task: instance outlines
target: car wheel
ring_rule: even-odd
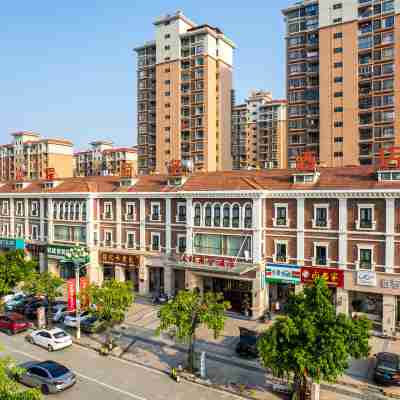
[[[34,342],[33,343],[33,338],[31,336],[27,335],[26,337],[26,341],[29,343],[33,344]]]
[[[41,389],[42,393],[46,395],[49,394],[49,387],[46,385],[44,383],[41,387]]]
[[[53,352],[54,350],[53,346],[52,345],[48,345],[48,350],[49,352]]]

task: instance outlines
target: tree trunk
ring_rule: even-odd
[[[53,325],[53,319],[52,321],[53,315],[53,300],[49,298],[48,299],[48,305],[46,315],[46,324],[48,328],[48,329],[52,329]]]
[[[292,400],[307,400],[307,380],[306,376],[302,375],[295,375],[294,379],[293,388]]]
[[[195,350],[194,346],[195,340],[195,336],[194,332],[193,332],[189,339],[188,358],[188,368],[191,373],[193,373],[195,369],[194,363],[195,359]]]

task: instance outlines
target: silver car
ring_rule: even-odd
[[[39,388],[44,394],[55,393],[62,391],[70,387],[76,383],[76,375],[66,367],[54,361],[45,361],[43,362],[27,362],[20,365],[25,371],[19,378],[19,381],[23,384],[32,387]]]

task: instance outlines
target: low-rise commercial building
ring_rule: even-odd
[[[132,280],[138,293],[146,294],[163,290],[169,293],[196,287],[201,291],[220,291],[231,302],[233,311],[240,312],[244,298],[248,296],[251,304],[251,317],[256,318],[284,304],[289,293],[298,291],[319,274],[327,278],[337,310],[352,315],[367,315],[384,333],[393,334],[400,325],[400,172],[396,170],[379,171],[371,166],[302,171],[278,170],[241,171],[203,173],[186,176],[177,174],[140,176],[128,178],[110,176],[2,183],[0,187],[0,248],[15,248],[25,244],[28,254],[38,259],[41,269],[47,269],[66,277],[72,276],[73,268],[62,261],[66,252],[77,243],[87,248],[91,257],[87,273],[89,280],[98,282],[111,277],[121,280]]]

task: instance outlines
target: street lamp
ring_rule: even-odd
[[[77,245],[66,254],[65,261],[73,262],[75,270],[76,297],[76,319],[77,327],[76,336],[77,340],[80,340],[81,333],[80,314],[80,270],[86,266],[88,260],[89,254],[85,248],[81,246]]]

